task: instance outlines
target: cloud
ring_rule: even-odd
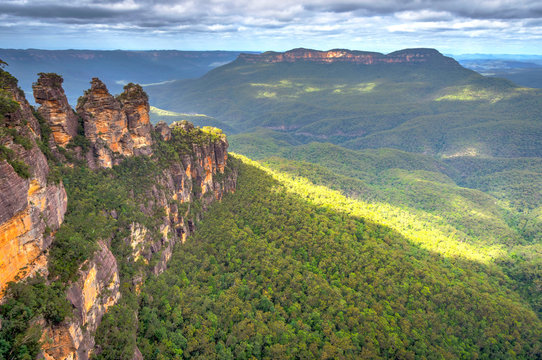
[[[36,33],[35,37],[43,40],[47,35],[59,42],[69,34],[74,40],[74,44],[92,34],[103,37],[103,45],[121,47],[136,43],[137,39],[148,39],[159,36],[170,40],[176,38],[179,42],[170,42],[164,44],[189,44],[192,38],[197,46],[200,40],[209,41],[215,46],[221,46],[220,39],[231,46],[238,44],[249,44],[281,47],[288,43],[300,42],[329,43],[344,46],[340,41],[366,46],[369,41],[382,47],[394,41],[400,44],[410,36],[408,43],[418,45],[424,42],[438,42],[431,34],[456,37],[457,41],[490,35],[491,31],[506,39],[539,41],[542,34],[542,1],[536,0],[280,0],[70,0],[0,0],[0,47],[6,47],[11,40],[6,36],[17,36],[20,43],[34,44],[36,40],[20,35]]]

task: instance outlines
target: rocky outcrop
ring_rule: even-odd
[[[163,141],[169,141],[171,138],[171,130],[169,126],[163,121],[159,121],[155,126],[155,131],[160,137]]]
[[[47,328],[43,337],[51,341],[44,341],[43,356],[49,360],[79,359],[84,360],[88,359],[94,347],[94,333],[107,309],[116,303],[120,297],[120,283],[116,260],[105,242],[101,241],[98,243],[99,249],[92,259],[83,264],[79,272],[78,281],[71,285],[66,296],[74,308],[74,317],[64,324],[54,327]]]
[[[152,127],[150,123],[150,118],[149,114],[150,108],[147,95],[139,85],[131,83],[124,87],[124,92],[118,97],[123,111],[126,115],[128,123],[128,130],[133,142],[134,155],[152,155],[152,136],[151,138]]]
[[[224,135],[198,143],[191,143],[191,153],[181,156],[181,162],[172,164],[156,179],[156,183],[152,188],[148,198],[153,199],[143,207],[145,213],[151,216],[156,206],[164,209],[165,216],[162,220],[160,228],[161,238],[153,241],[150,238],[151,233],[140,224],[132,224],[130,231],[130,236],[127,240],[132,248],[134,261],[142,256],[148,263],[152,258],[154,254],[159,254],[160,258],[153,267],[153,273],[158,274],[165,270],[168,261],[176,243],[183,242],[195,229],[194,223],[214,200],[221,200],[224,195],[235,190],[237,177],[236,171],[227,168],[227,152],[228,144]],[[190,123],[185,122],[171,125],[174,128],[180,128],[188,134],[202,132]],[[171,128],[160,126],[155,129],[160,136],[164,135],[172,141],[179,141],[171,132]],[[191,211],[197,202],[200,207],[199,211]]]
[[[34,97],[37,103],[41,105],[37,111],[47,122],[51,129],[54,142],[59,146],[64,147],[77,135],[78,123],[78,119],[68,102],[62,86],[63,79],[59,75],[52,73],[41,73],[37,82],[33,84]]]
[[[116,98],[110,95],[105,85],[97,77],[92,80],[91,87],[79,101],[77,109],[83,121],[84,132],[90,146],[80,139],[75,148],[66,146],[77,135],[78,117],[69,106],[61,86],[62,78],[53,74],[42,74],[34,86],[36,101],[41,104],[39,112],[51,129],[53,137],[48,144],[59,154],[67,154],[55,160],[77,159],[70,166],[77,166],[84,149],[88,149],[86,159],[90,168],[111,167],[131,156],[153,156],[153,138],[166,142],[160,145],[175,152],[173,160],[168,157],[165,166],[155,173],[149,174],[153,181],[148,193],[140,199],[138,204],[142,212],[150,218],[157,219],[158,228],[149,229],[134,221],[127,230],[130,236],[123,240],[132,247],[132,255],[122,261],[137,261],[141,259],[149,265],[132,279],[136,293],[146,275],[163,272],[176,244],[182,242],[195,230],[195,225],[209,205],[235,189],[237,176],[236,170],[228,166],[227,142],[225,136],[217,129],[203,131],[187,122],[176,123],[170,127],[162,123],[153,128],[149,121],[149,108],[147,96],[139,85],[128,84],[123,93]],[[0,124],[0,254],[0,285],[3,290],[7,283],[39,271],[47,275],[47,251],[54,238],[55,232],[63,222],[68,200],[62,183],[52,181],[48,161],[36,141],[40,139],[41,127],[30,106],[14,82],[0,92],[2,104],[6,103]],[[121,296],[117,260],[111,251],[107,239],[100,239],[94,255],[80,266],[75,280],[67,285],[67,298],[73,309],[73,316],[54,326],[39,318],[34,320],[43,326],[41,356],[47,360],[88,359],[95,347],[94,335],[105,313]],[[140,359],[142,355],[136,347],[133,358]],[[56,146],[65,147],[65,151],[59,152]],[[114,209],[110,215],[116,217]]]
[[[340,62],[366,65],[408,63],[439,63],[447,65],[459,65],[456,61],[451,58],[443,56],[441,53],[434,49],[407,49],[394,52],[386,55],[374,52],[354,51],[343,49],[335,49],[327,51],[322,51],[299,48],[281,53],[277,52],[267,52],[260,54],[240,54],[237,60],[249,63],[268,63],[291,62],[305,61],[319,63],[335,63]]]
[[[128,131],[126,114],[121,110],[121,104],[108,91],[105,85],[97,78],[93,78],[91,84],[91,88],[79,99],[76,110],[79,115],[83,118],[85,136],[90,142],[92,146],[91,153],[87,157],[90,167],[94,168],[99,167],[110,167],[120,162],[123,156],[133,156],[133,141]]]
[[[40,133],[40,128],[24,95],[18,88],[15,80],[7,81],[9,75],[0,69],[0,75],[4,81],[2,95],[6,99],[15,101],[18,105],[16,110],[0,115],[0,143],[4,157],[0,155],[0,292],[4,290],[8,282],[23,278],[33,273],[46,270],[46,259],[44,255],[52,240],[51,234],[62,224],[67,205],[67,197],[62,183],[56,184],[48,181],[50,171],[47,160],[36,144],[36,140]]]
[[[137,155],[152,155],[151,125],[149,119],[149,109],[148,98],[139,85],[130,84],[125,87],[125,91],[117,99],[109,93],[106,86],[97,78],[92,78],[91,87],[79,100],[76,109],[79,115],[83,118],[85,135],[92,145],[90,152],[87,156],[87,162],[91,168],[104,167],[110,167],[119,163],[123,157]]]

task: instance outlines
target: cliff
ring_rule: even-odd
[[[0,105],[0,130],[0,291],[4,291],[8,282],[23,278],[38,271],[45,272],[47,267],[45,254],[52,240],[52,235],[62,224],[67,205],[67,197],[62,182],[56,183],[48,180],[51,172],[47,159],[38,147],[41,131],[40,126],[23,94],[17,87],[17,82],[6,72],[0,69]]]
[[[56,74],[50,73],[41,73],[37,82],[33,84],[34,97],[37,103],[41,105],[37,111],[48,123],[51,129],[53,139],[57,146],[65,147],[77,135],[78,123],[77,116],[71,108],[62,87],[63,78]]]
[[[186,240],[209,205],[236,188],[236,170],[228,166],[227,140],[219,129],[200,129],[187,122],[176,123],[170,127],[162,122],[155,127],[150,124],[148,98],[139,85],[129,84],[121,95],[113,97],[99,79],[93,78],[90,89],[79,100],[76,114],[68,105],[62,87],[62,78],[53,74],[41,74],[34,86],[34,94],[40,106],[37,118],[12,79],[2,92],[2,124],[0,175],[0,277],[2,288],[9,282],[40,271],[45,276],[47,284],[62,282],[71,315],[59,318],[53,322],[38,312],[26,323],[27,330],[37,325],[41,330],[41,356],[46,359],[88,359],[92,353],[100,350],[94,339],[104,316],[127,292],[135,293],[146,277],[164,271],[175,245]],[[83,208],[90,203],[87,198],[94,187],[121,186],[123,193],[113,192],[119,198],[113,202],[99,190],[89,209]],[[98,229],[77,228],[78,211],[103,220]],[[61,181],[53,182],[51,164],[72,182],[66,191]],[[95,180],[84,182],[87,166],[95,172]],[[59,229],[65,216],[69,224],[67,229]],[[72,184],[75,178],[89,188]],[[84,138],[76,129],[82,125]],[[136,358],[139,352],[136,346],[133,351]],[[101,235],[93,238],[94,230]],[[81,246],[88,250],[78,252]]]
[[[277,52],[267,52],[260,54],[239,54],[238,61],[250,63],[278,63],[283,62],[290,63],[303,61],[326,64],[335,63],[349,63],[366,65],[385,64],[400,64],[439,63],[445,65],[459,65],[456,61],[451,58],[444,56],[436,50],[432,49],[407,49],[394,52],[386,55],[384,54],[373,52],[355,51],[343,49],[335,49],[327,51],[322,51],[299,48],[281,53]]]

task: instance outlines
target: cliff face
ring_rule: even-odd
[[[372,52],[354,51],[342,49],[337,49],[326,51],[322,51],[298,48],[283,53],[273,52],[267,52],[260,54],[243,54],[239,55],[238,60],[250,63],[270,63],[307,61],[318,63],[336,63],[338,62],[368,65],[381,64],[416,63],[438,62],[449,65],[455,65],[458,63],[451,58],[444,56],[434,49],[408,49],[394,52],[386,55],[380,53]]]
[[[133,156],[133,142],[128,130],[126,114],[121,110],[121,105],[108,91],[105,85],[97,78],[93,78],[90,89],[79,99],[76,110],[79,115],[83,118],[85,136],[90,142],[92,147],[91,152],[86,156],[90,167],[110,167],[120,162],[123,156]]]
[[[50,341],[44,341],[43,352],[44,357],[49,360],[80,359],[88,359],[94,347],[94,334],[108,308],[114,305],[120,298],[120,284],[117,263],[116,259],[105,242],[101,241],[98,244],[99,248],[92,259],[84,263],[79,271],[78,280],[69,287],[67,297],[74,309],[74,317],[68,322],[58,326],[45,328],[43,338]]]
[[[0,162],[0,292],[4,290],[8,282],[21,278],[33,273],[46,270],[46,259],[44,255],[52,240],[51,234],[62,224],[67,205],[67,197],[62,183],[55,184],[47,181],[50,171],[47,160],[36,144],[41,130],[23,93],[19,91],[15,80],[4,81],[2,95],[5,101],[11,100],[17,104],[15,110],[0,115],[0,143],[1,147]],[[8,74],[0,70],[0,74],[4,79],[8,79]]]
[[[38,109],[38,113],[47,121],[51,129],[54,142],[59,146],[64,147],[77,135],[78,121],[77,117],[71,108],[68,102],[62,86],[63,78],[55,74],[49,74],[41,73],[37,82],[33,84],[34,97],[37,103],[41,105]]]
[[[130,83],[125,88],[123,93],[118,97],[123,111],[126,115],[128,124],[128,130],[133,142],[134,155],[152,155],[152,146],[151,127],[149,113],[150,109],[148,101],[148,97],[141,87],[140,85]]]
[[[237,174],[233,172],[226,172],[228,144],[224,136],[215,139],[191,144],[191,153],[181,156],[181,161],[170,166],[158,177],[149,197],[152,201],[146,204],[144,212],[150,216],[155,206],[163,207],[165,216],[160,227],[161,238],[157,241],[150,242],[144,238],[149,236],[149,232],[140,224],[134,224],[131,230],[130,244],[134,251],[134,259],[142,255],[148,262],[154,254],[160,252],[160,259],[153,268],[155,275],[165,270],[166,264],[170,257],[175,244],[184,241],[195,229],[194,222],[198,220],[209,204],[216,200],[221,200],[225,193],[235,191]],[[157,132],[166,139],[173,142],[177,140],[175,133],[179,131],[189,133],[198,131],[190,123],[172,124],[174,135],[171,134],[171,129],[157,128]],[[202,210],[190,213],[191,207],[197,202]],[[152,244],[143,248],[142,244]]]
[[[128,258],[117,259],[112,251],[111,242],[117,235],[112,232],[110,238],[99,239],[96,251],[80,265],[74,280],[66,284],[66,295],[74,315],[55,325],[48,323],[41,317],[33,320],[42,327],[42,357],[49,360],[86,359],[96,350],[94,336],[104,315],[121,299],[119,261],[133,263],[142,259],[148,270],[141,270],[131,281],[137,289],[147,274],[158,274],[165,269],[175,244],[182,242],[194,231],[196,222],[209,205],[235,189],[237,173],[227,165],[227,140],[221,132],[206,133],[186,121],[170,127],[163,123],[154,127],[150,124],[148,98],[139,85],[128,84],[123,93],[116,98],[110,95],[105,85],[98,79],[93,79],[91,87],[79,101],[76,114],[68,105],[61,85],[63,80],[55,74],[42,74],[34,86],[34,95],[41,106],[38,111],[52,131],[48,144],[38,144],[42,127],[34,115],[22,92],[17,89],[16,82],[5,85],[0,95],[0,109],[7,109],[0,124],[0,231],[0,285],[4,290],[6,283],[39,271],[48,277],[47,251],[54,239],[55,232],[62,224],[68,200],[63,184],[49,180],[51,173],[47,159],[41,149],[49,145],[49,157],[59,154],[69,154],[56,160],[75,159],[75,163],[65,164],[71,168],[79,166],[77,161],[84,160],[92,169],[109,168],[120,163],[128,157],[143,155],[152,157],[145,161],[160,162],[153,153],[155,139],[176,153],[174,159],[167,158],[167,165],[158,166],[161,171],[142,175],[153,179],[151,185],[137,201],[137,206],[145,217],[156,219],[151,227],[135,218],[126,229],[115,229],[116,232],[129,235],[120,239],[132,250]],[[77,135],[78,115],[82,118],[85,136],[89,144],[86,155],[83,151],[85,147],[72,141]],[[111,211],[107,216],[117,219],[117,211]],[[66,148],[61,153],[56,146]],[[134,357],[140,354],[136,346]],[[11,106],[3,107],[4,102]]]
[[[173,148],[182,148],[176,161],[170,162],[158,173],[149,174],[154,182],[138,205],[146,216],[155,218],[158,210],[158,228],[147,228],[145,224],[134,221],[129,227],[125,242],[132,250],[130,261],[142,260],[148,264],[150,273],[158,274],[165,269],[175,244],[182,242],[194,231],[195,223],[211,202],[221,199],[226,192],[235,190],[236,173],[227,168],[227,142],[223,134],[207,134],[188,123],[177,124],[172,128],[160,123],[154,130],[150,123],[148,99],[140,86],[131,84],[125,87],[124,93],[114,99],[100,80],[93,79],[91,88],[80,100],[77,108],[83,121],[84,132],[90,147],[84,159],[91,168],[111,167],[122,162],[126,157],[142,155],[153,156],[153,134]],[[47,276],[47,250],[54,239],[54,232],[61,226],[67,206],[67,197],[63,185],[47,181],[51,171],[46,158],[36,143],[40,138],[41,127],[15,83],[7,93],[16,106],[3,116],[1,145],[13,153],[0,161],[0,250],[0,279],[2,286],[18,277],[40,271]],[[41,319],[35,319],[42,327],[42,356],[46,359],[88,359],[95,349],[94,335],[108,309],[117,303],[121,296],[119,267],[109,244],[110,239],[101,239],[93,256],[81,264],[74,281],[66,285],[67,299],[73,308],[73,316],[54,326]],[[34,86],[36,101],[41,104],[39,113],[51,130],[51,137],[48,145],[52,147],[63,147],[81,160],[82,147],[67,147],[77,135],[78,118],[68,104],[61,86],[63,79],[53,74],[42,74]],[[140,275],[131,280],[138,286],[146,277]],[[21,170],[17,161],[26,166]],[[21,136],[28,140],[22,143]],[[110,216],[117,217],[113,211]]]

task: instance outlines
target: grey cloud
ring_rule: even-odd
[[[360,1],[333,2],[325,1],[310,1],[304,5],[309,11],[350,12],[377,15],[388,15],[403,11],[419,11],[423,10],[446,11],[458,16],[483,19],[508,19],[531,18],[542,17],[542,2],[535,0],[504,1],[494,0],[483,0],[479,1],[465,0],[447,1],[449,0],[395,0],[373,1],[360,0]]]
[[[85,19],[90,20],[100,18],[113,18],[118,16],[121,14],[133,13],[135,11],[123,11],[92,7],[87,5],[83,6],[48,5],[43,4],[37,5],[26,5],[5,4],[0,6],[0,13],[5,14],[14,15],[19,17],[23,17],[43,19],[48,19],[53,18],[57,19],[68,18]]]
[[[284,1],[214,0],[96,0],[87,1],[77,0],[68,5],[58,0],[44,2],[40,1],[22,4],[13,2],[0,3],[0,13],[22,18],[45,19],[78,19],[91,21],[95,19],[116,19],[123,22],[128,22],[146,27],[153,23],[172,22],[208,22],[212,19],[221,23],[227,23],[234,17],[252,17],[277,20],[284,23],[293,22],[322,13],[351,13],[353,17],[376,16],[385,16],[407,11],[416,12],[422,11],[445,12],[451,15],[475,19],[523,19],[542,18],[542,5],[541,1],[525,0],[512,1],[506,0],[458,0],[454,1],[440,0],[383,0],[379,1],[369,0],[345,1],[319,0]],[[288,12],[287,9],[296,9],[296,5],[301,11]],[[159,12],[160,8],[173,10]]]
[[[0,15],[4,15],[3,22],[24,24],[30,20],[49,25],[72,27],[82,29],[84,25],[100,25],[104,31],[110,26],[111,31],[141,33],[152,29],[166,33],[229,33],[236,32],[241,27],[268,33],[279,32],[310,25],[312,32],[329,35],[339,34],[345,29],[354,32],[361,30],[360,24],[371,18],[383,17],[392,24],[404,24],[438,22],[438,26],[416,29],[421,32],[454,32],[484,30],[484,26],[462,29],[453,27],[454,22],[464,19],[519,22],[527,28],[540,26],[542,19],[542,3],[538,0],[383,0],[237,0],[71,0],[68,5],[66,0],[35,0],[23,4],[7,0],[0,0]],[[339,25],[338,29],[326,29],[324,24]],[[398,29],[393,32],[412,32]],[[348,19],[354,22],[347,24]]]

